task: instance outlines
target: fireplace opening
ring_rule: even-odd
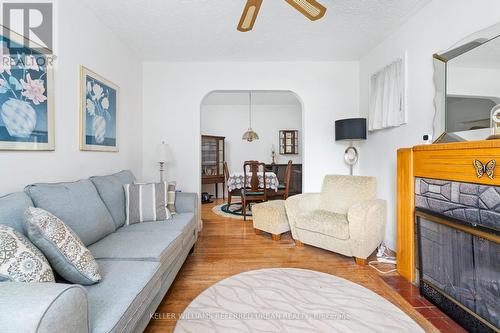
[[[462,326],[470,332],[500,332],[500,237],[497,230],[475,225],[426,211],[417,209],[416,218],[417,228],[419,279],[421,294],[432,302]]]

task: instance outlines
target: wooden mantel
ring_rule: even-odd
[[[492,140],[490,141],[482,141],[451,143],[444,144],[422,145],[398,150],[397,169],[397,271],[410,282],[415,280],[415,184],[416,177],[500,186],[500,140]],[[485,175],[479,179],[473,165],[473,160],[478,160],[485,164],[491,160],[497,160],[497,168],[494,180]]]

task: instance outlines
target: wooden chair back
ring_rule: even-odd
[[[227,184],[230,175],[229,170],[227,163],[228,162],[224,162],[223,166],[224,168],[224,173],[226,182]]]
[[[265,167],[265,163],[261,163],[257,161],[248,161],[244,163],[244,188],[249,189],[253,192],[262,192],[266,193],[266,189],[264,183],[264,188],[260,189],[259,186],[259,180],[258,173],[262,172],[262,175],[265,183],[265,178],[266,172]],[[248,184],[247,176],[248,173],[251,173],[250,182]]]
[[[290,184],[291,180],[292,166],[292,160],[289,160],[287,166],[285,174],[285,180],[284,178],[285,184],[285,188],[283,196],[285,200],[288,198],[289,194]]]

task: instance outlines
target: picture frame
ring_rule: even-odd
[[[0,82],[0,150],[39,151],[55,151],[54,99],[53,62],[55,58],[51,50],[45,48],[5,27],[0,26]]]
[[[118,130],[119,108],[119,86],[82,65],[80,68],[80,150],[85,151],[118,152]]]
[[[298,130],[279,130],[279,155],[295,155],[299,154],[298,141]]]

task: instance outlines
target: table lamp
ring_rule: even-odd
[[[349,141],[349,147],[345,151],[344,159],[346,163],[350,166],[350,175],[353,176],[353,167],[357,162],[359,158],[359,154],[357,149],[353,145],[353,141],[357,141],[366,140],[367,136],[367,125],[366,118],[352,118],[348,119],[344,119],[335,121],[335,141]]]
[[[165,165],[173,161],[171,150],[169,145],[163,141],[158,146],[156,150],[155,157],[156,155],[156,160],[159,164],[160,168],[160,182],[164,182],[164,173]]]

